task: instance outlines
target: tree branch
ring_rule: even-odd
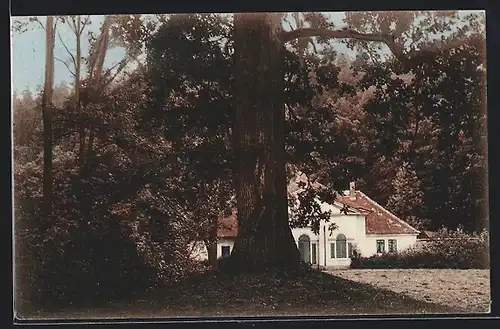
[[[90,20],[90,15],[87,15],[87,16],[83,22],[82,22],[80,31],[79,32],[80,36],[82,34],[84,29],[88,24]]]
[[[396,43],[394,38],[391,34],[376,33],[370,34],[360,33],[351,29],[334,30],[319,28],[301,28],[291,31],[282,31],[280,37],[283,42],[288,42],[296,39],[316,37],[327,37],[341,39],[353,39],[367,41],[382,42],[386,44],[394,55],[400,60],[405,60],[406,58],[403,45]]]
[[[54,59],[64,64],[70,73],[75,77],[76,77],[76,74],[72,71],[67,63],[59,58],[55,57],[54,58]]]
[[[334,30],[319,28],[302,28],[291,31],[282,31],[280,34],[280,38],[283,42],[287,42],[302,38],[321,37],[327,37],[341,39],[354,39],[362,41],[382,42],[382,43],[386,44],[396,58],[402,62],[407,61],[411,54],[421,52],[436,53],[440,51],[446,51],[460,46],[467,42],[467,38],[460,39],[428,42],[417,50],[413,50],[408,53],[404,51],[404,45],[400,42],[396,42],[396,39],[393,35],[384,33],[361,33],[351,29]]]
[[[109,69],[108,69],[104,75],[105,83],[104,81],[104,86],[107,86],[111,84],[115,79],[123,70],[127,65],[128,63],[128,61],[124,59]],[[111,71],[118,66],[118,68],[114,74],[112,75],[111,76]]]
[[[35,18],[30,18],[31,23],[32,22],[35,22],[39,24],[42,29],[45,30],[45,27],[42,22],[39,21],[37,17],[33,17]]]
[[[45,28],[43,24],[39,21],[36,21],[40,26],[44,31],[45,29]]]
[[[76,60],[75,58],[71,51],[68,48],[62,39],[59,32],[57,32],[58,37],[63,46],[67,52],[70,56],[73,62],[75,69],[77,66]]]
[[[284,20],[289,26],[290,30],[293,30],[293,26],[292,25],[286,16],[285,18],[284,16]]]
[[[75,35],[78,33],[77,25],[76,23],[75,16],[70,16],[71,20],[68,25],[70,26],[70,28]]]

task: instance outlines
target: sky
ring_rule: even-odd
[[[27,31],[23,33],[11,32],[11,47],[12,86],[13,91],[19,92],[28,89],[34,92],[40,89],[43,84],[44,67],[45,57],[45,33],[41,26],[35,23],[30,23]],[[64,64],[57,60],[54,61],[54,77],[56,85],[64,81],[71,84],[73,77]],[[75,49],[75,42],[73,34],[68,25],[60,23],[58,23],[57,30],[61,38],[71,51]],[[121,48],[112,48],[107,53],[104,67],[108,68],[120,61],[126,52]],[[54,52],[55,58],[69,62],[70,58],[65,49],[57,34],[56,39]],[[336,12],[332,13],[323,13],[334,22],[336,27],[340,28],[344,26],[343,19],[345,14],[341,12]],[[101,15],[91,15],[91,25],[87,28],[97,33],[104,17]],[[336,50],[341,53],[346,53],[350,52],[347,47],[337,42],[335,45]],[[88,52],[88,42],[82,42],[82,53],[84,57]],[[27,17],[15,17],[14,19],[27,21]],[[39,17],[40,20],[44,25],[46,17]]]
[[[45,64],[45,32],[39,24],[34,23],[30,23],[27,31],[23,33],[11,32],[11,50],[12,83],[13,91],[20,92],[26,89],[34,92],[40,89],[43,84],[43,80]],[[71,83],[74,78],[62,62],[54,60],[54,78],[56,86],[62,82]],[[75,50],[75,43],[73,33],[69,27],[65,24],[58,23],[57,30],[61,38],[70,50]],[[106,56],[105,67],[109,68],[118,62],[123,58],[125,51],[121,48],[114,48],[109,50]],[[57,34],[54,50],[55,58],[69,62],[70,58],[66,51]],[[101,15],[91,15],[91,25],[87,28],[97,33],[104,17]],[[344,13],[330,13],[328,14],[338,25],[342,25]],[[88,42],[82,42],[82,54],[88,54]],[[15,17],[14,19],[27,21],[26,17]],[[40,21],[45,24],[45,17],[39,17]],[[342,50],[348,51],[346,47],[341,45]]]
[[[12,81],[13,90],[20,91],[27,89],[34,91],[38,90],[43,84],[43,80],[45,65],[45,32],[37,23],[30,23],[27,31],[21,34],[14,32],[11,33],[12,47],[11,55]],[[74,78],[64,64],[57,60],[54,60],[54,79],[56,85],[64,81],[70,83]],[[76,49],[73,33],[67,24],[58,23],[57,30],[61,38],[71,51]],[[109,49],[106,58],[105,67],[110,67],[122,59],[125,52],[120,48]],[[61,42],[57,33],[54,51],[54,56],[69,63],[70,57]],[[89,29],[97,33],[103,20],[103,15],[92,15]],[[82,42],[82,53],[84,57],[88,52],[88,42]],[[45,17],[39,17],[40,21],[45,25]]]

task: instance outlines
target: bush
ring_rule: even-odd
[[[145,263],[132,240],[126,236],[113,224],[95,231],[84,231],[72,232],[70,241],[65,242],[58,239],[47,239],[43,234],[36,238],[39,242],[37,249],[31,252],[32,261],[25,263],[27,267],[23,275],[30,275],[25,280],[31,288],[29,295],[31,299],[32,307],[48,309],[66,305],[75,305],[127,298],[135,294],[153,284],[156,277],[156,269]],[[27,289],[25,285],[21,290]]]
[[[488,233],[484,231],[478,234],[467,234],[460,229],[453,231],[443,229],[438,232],[435,239],[419,246],[415,246],[398,253],[389,253],[367,257],[362,257],[358,254],[353,257],[351,264],[351,268],[415,268],[466,269],[486,269],[490,267],[489,258],[489,242]]]
[[[122,215],[118,216],[106,215],[99,217],[68,216],[64,210],[70,208],[61,203],[70,198],[58,198],[54,205],[54,215],[52,221],[43,227],[40,215],[39,200],[30,199],[17,203],[15,220],[16,268],[15,278],[16,282],[16,310],[22,314],[28,314],[37,309],[56,309],[62,306],[98,304],[112,300],[126,300],[159,285],[181,279],[195,269],[177,236],[181,236],[176,230],[172,231],[168,224],[158,235],[167,237],[163,240],[152,236],[147,230],[148,220],[140,216],[133,218]],[[172,220],[161,218],[167,224]]]

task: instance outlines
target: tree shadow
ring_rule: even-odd
[[[101,305],[94,305],[90,308],[72,308],[49,314],[50,318],[135,318],[218,317],[289,316],[326,316],[393,315],[444,314],[464,313],[460,311],[446,306],[417,300],[398,293],[345,279],[313,269],[305,269],[291,273],[284,271],[269,269],[265,271],[250,273],[241,272],[209,271],[189,277],[176,283],[156,287],[137,296],[132,300],[123,300]]]
[[[439,314],[456,313],[460,311],[446,306],[417,300],[398,293],[345,279],[313,269],[290,273],[274,270],[258,273],[244,273],[217,271],[211,271],[191,277],[173,285],[160,287],[147,296],[146,300],[155,300],[161,313],[168,309],[167,313],[174,314],[177,310],[180,316],[189,310],[191,316],[221,315],[225,316],[284,315],[303,315],[307,314],[322,315],[377,314]]]

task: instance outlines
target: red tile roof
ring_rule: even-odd
[[[356,191],[356,198],[352,199],[349,195],[337,197],[335,201],[337,201],[349,207],[351,207],[363,213],[367,213],[365,229],[366,234],[417,234],[420,232],[400,219],[383,207],[360,191]]]
[[[237,210],[236,207],[233,211],[232,215],[229,216],[225,218],[221,218],[219,221],[219,225],[217,233],[218,237],[225,238],[236,237],[238,232],[237,221]]]
[[[367,234],[417,234],[420,232],[394,215],[360,191],[356,191],[356,199],[351,199],[349,195],[343,196],[338,196],[335,201],[355,210],[360,213],[365,214],[366,221],[365,232]],[[237,223],[237,211],[235,208],[232,215],[220,220],[220,225],[218,231],[218,237],[236,237],[238,232]]]

